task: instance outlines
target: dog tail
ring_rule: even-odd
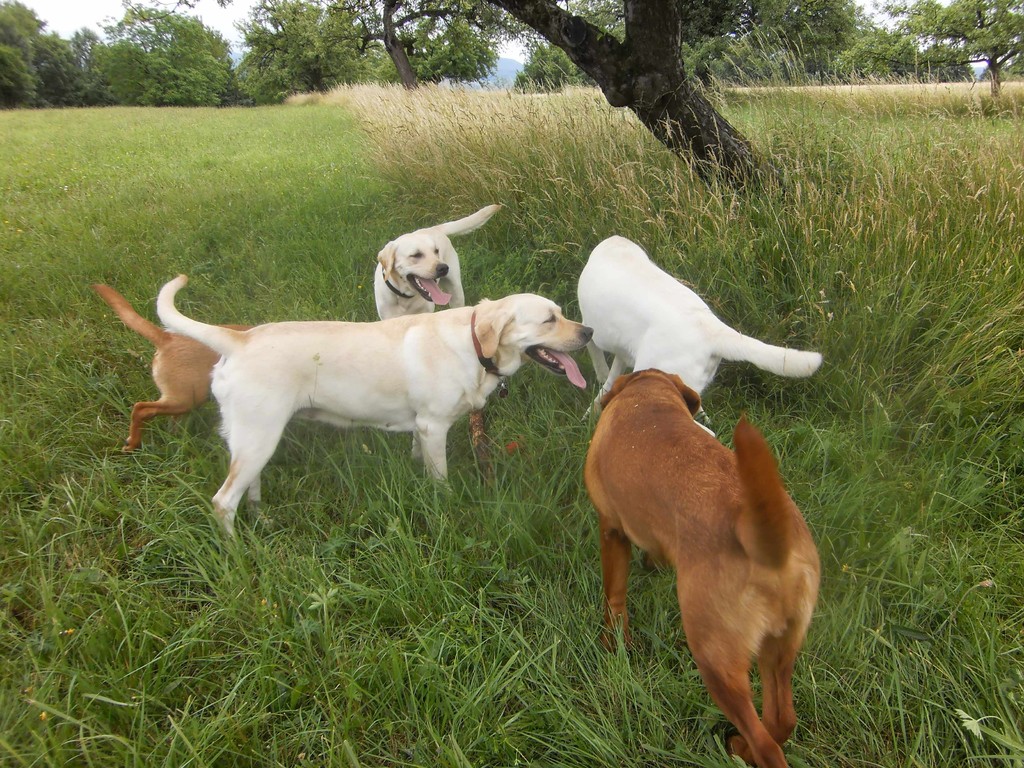
[[[92,284],[92,288],[114,311],[125,325],[157,346],[166,338],[168,332],[138,314],[127,300],[117,291],[111,287],[103,284]]]
[[[485,207],[475,213],[461,219],[441,224],[439,227],[444,234],[448,236],[464,234],[476,230],[489,220],[502,206],[497,204],[493,204]]]
[[[783,376],[801,378],[811,376],[822,364],[822,357],[820,353],[792,349],[768,344],[729,328],[730,333],[719,343],[717,351],[724,359],[732,361],[744,361],[749,362],[764,370]]]
[[[736,534],[743,548],[754,561],[766,567],[780,568],[789,556],[793,534],[793,504],[782,483],[775,460],[766,441],[758,430],[742,415],[734,431],[734,443],[739,475],[746,503],[735,525]]]
[[[181,314],[174,305],[174,298],[178,291],[188,283],[187,275],[179,275],[161,288],[157,300],[157,313],[161,320],[169,330],[189,337],[209,347],[223,356],[228,356],[240,348],[246,336],[242,332],[220,326],[202,323],[191,319]]]

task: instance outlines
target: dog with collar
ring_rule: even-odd
[[[500,209],[501,205],[489,205],[469,216],[402,235],[386,244],[378,255],[378,266],[374,274],[374,293],[379,317],[384,320],[404,315],[432,312],[436,306],[463,307],[465,303],[458,255],[448,238],[474,231],[484,224]]]
[[[446,435],[456,419],[474,409],[480,409],[501,378],[514,374],[528,358],[582,388],[587,385],[576,363],[567,353],[582,348],[592,336],[591,329],[563,317],[558,305],[535,294],[520,294],[438,313],[409,315],[370,323],[340,322],[289,322],[260,325],[244,333],[199,322],[182,315],[174,306],[174,296],[188,281],[183,274],[163,286],[157,300],[158,315],[168,329],[199,341],[223,356],[213,370],[212,389],[222,413],[222,431],[230,452],[229,474],[213,499],[215,511],[226,532],[232,535],[237,506],[246,491],[252,504],[260,500],[260,473],[272,455],[290,418],[299,414],[341,427],[371,426],[390,431],[413,432],[413,456],[422,459],[430,476],[441,480],[447,477]]]
[[[729,741],[730,752],[761,768],[787,768],[781,747],[797,725],[792,692],[792,671],[816,602],[820,576],[819,556],[806,523],[779,478],[776,463],[762,435],[742,417],[733,434],[735,454],[698,427],[692,418],[700,406],[700,396],[676,375],[650,369],[619,377],[603,401],[603,409],[587,454],[584,481],[598,516],[608,646],[613,645],[615,628],[620,626],[625,643],[631,640],[625,596],[632,544],[645,551],[655,561],[670,565],[676,572],[676,589],[686,641],[701,676],[712,697],[740,733]],[[751,657],[758,659],[763,694],[762,719],[754,707],[749,676]]]
[[[598,398],[610,391],[615,381],[627,368],[637,370],[652,368],[676,374],[699,395],[710,384],[722,360],[749,362],[764,370],[788,377],[808,377],[820,367],[823,357],[818,353],[770,345],[735,330],[719,319],[697,294],[654,264],[640,245],[620,236],[611,236],[593,250],[579,278],[578,296],[583,322],[594,329],[594,337],[588,348],[597,378],[604,384]],[[605,358],[606,352],[614,355],[610,369]]]

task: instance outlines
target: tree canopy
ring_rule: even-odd
[[[1024,3],[1019,0],[952,0],[947,4],[932,0],[914,0],[914,2],[893,2],[886,6],[887,12],[896,19],[896,32],[916,40],[922,59],[937,66],[963,66],[973,63],[985,63],[991,82],[992,97],[999,97],[1003,72],[1021,59],[1024,48]]]
[[[470,82],[482,79],[493,69],[497,59],[496,48],[500,39],[508,33],[505,18],[490,5],[472,0],[340,0],[339,5],[359,21],[363,44],[380,43],[393,62],[399,79],[407,88],[415,87],[420,80],[435,82],[445,79],[461,82]]]
[[[232,68],[229,45],[220,34],[204,26],[199,20],[176,14],[136,8],[127,10],[123,20],[105,29],[111,42],[102,52],[100,65],[106,74],[111,91],[121,104],[159,106],[214,106],[220,104],[231,82]]]
[[[242,29],[247,50],[239,67],[241,89],[258,103],[278,102],[290,93],[324,91],[341,84],[357,82],[371,78],[380,55],[366,55],[359,41],[359,23],[353,15],[341,7],[302,0],[260,0]]]

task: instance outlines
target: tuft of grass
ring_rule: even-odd
[[[638,648],[609,654],[600,645],[600,566],[593,518],[580,473],[593,422],[583,417],[591,397],[529,365],[511,380],[511,396],[487,405],[497,475],[492,486],[480,483],[466,432],[458,424],[449,436],[450,484],[432,485],[408,456],[408,436],[293,423],[265,474],[262,510],[241,509],[237,544],[221,539],[208,504],[227,467],[213,407],[150,427],[141,453],[119,453],[131,402],[152,396],[148,343],[123,328],[87,285],[109,281],[150,317],[158,286],[181,271],[194,277],[182,299],[190,315],[219,322],[376,317],[369,283],[377,250],[397,234],[500,202],[506,207],[482,229],[457,241],[469,300],[526,290],[547,294],[575,314],[575,280],[592,246],[611,233],[632,237],[739,329],[773,342],[821,350],[827,362],[811,380],[786,380],[727,363],[704,397],[713,428],[727,436],[742,410],[764,430],[818,542],[824,569],[821,599],[795,679],[799,727],[785,751],[792,766],[1021,765],[1022,613],[1022,242],[1024,132],[1017,112],[960,106],[930,94],[804,89],[722,93],[722,107],[785,175],[784,187],[744,193],[709,188],[627,116],[585,89],[553,96],[360,86],[286,107],[248,110],[100,110],[4,112],[0,153],[0,459],[0,755],[11,765],[454,766],[727,766],[725,721],[700,683],[680,630],[671,573],[633,569],[630,602]]]

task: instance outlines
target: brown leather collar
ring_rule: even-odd
[[[498,369],[493,359],[484,356],[481,345],[475,331],[475,322],[476,314],[474,310],[471,316],[471,336],[475,352],[481,365],[487,373],[500,377],[502,375]]]

